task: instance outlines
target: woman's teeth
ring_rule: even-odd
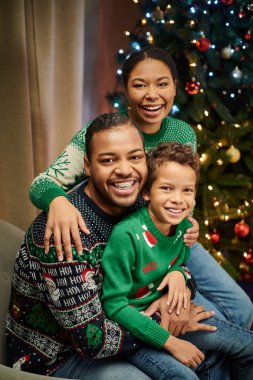
[[[142,106],[142,108],[148,111],[152,111],[150,112],[155,111],[156,111],[162,108],[162,105],[157,105],[159,106]]]

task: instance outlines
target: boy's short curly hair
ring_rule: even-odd
[[[194,171],[196,175],[196,190],[199,178],[200,172],[200,168],[199,157],[197,153],[193,152],[192,148],[188,145],[175,142],[171,142],[167,143],[161,143],[155,148],[151,150],[147,153],[148,177],[147,181],[145,185],[145,191],[149,192],[153,183],[157,177],[157,172],[160,167],[168,162],[175,162],[184,166],[190,166]]]

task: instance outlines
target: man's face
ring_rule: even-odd
[[[91,160],[89,161],[85,157],[85,171],[90,178],[85,190],[94,202],[103,210],[109,214],[114,215],[121,215],[126,209],[134,204],[147,178],[147,172],[146,159],[142,140],[138,130],[134,127],[127,124],[106,131],[102,131],[94,135],[91,143]]]

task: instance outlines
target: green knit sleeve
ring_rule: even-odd
[[[171,334],[154,321],[137,310],[133,307],[129,305],[128,296],[131,290],[133,281],[132,280],[131,271],[133,270],[135,261],[135,253],[134,240],[130,233],[125,230],[127,224],[123,224],[114,229],[103,253],[102,265],[104,272],[103,294],[102,299],[103,308],[108,317],[118,323],[129,331],[133,335],[139,339],[152,345],[158,348],[162,348]]]
[[[74,136],[69,144],[52,164],[42,173],[37,176],[32,183],[29,191],[30,199],[36,207],[47,212],[50,204],[53,199],[59,196],[66,196],[66,191],[71,190],[76,185],[82,181],[85,177],[83,159],[85,151],[85,135],[87,127],[90,123],[89,123]]]

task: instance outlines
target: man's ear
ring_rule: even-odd
[[[84,166],[85,174],[88,176],[90,176],[90,163],[87,157],[88,156],[84,156]]]

